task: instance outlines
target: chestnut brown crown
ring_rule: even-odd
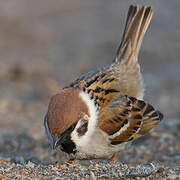
[[[74,124],[85,114],[89,116],[89,112],[87,104],[84,102],[80,95],[81,90],[76,88],[70,88],[62,90],[51,98],[50,102],[46,116],[49,129],[51,135],[60,135],[72,125]]]

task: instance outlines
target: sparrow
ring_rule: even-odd
[[[159,124],[163,117],[163,114],[152,106],[143,100],[144,90],[144,84],[138,61],[139,50],[145,33],[148,27],[152,17],[152,7],[141,6],[141,7],[130,5],[128,12],[125,27],[121,42],[117,50],[117,52],[111,64],[97,70],[90,72],[81,76],[69,85],[65,87],[55,94],[51,99],[44,120],[45,131],[52,149],[58,149],[67,153],[71,159],[110,159],[127,143],[141,137]]]

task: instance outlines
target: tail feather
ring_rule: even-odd
[[[137,57],[139,53],[140,45],[141,47],[142,40],[149,24],[152,17],[152,8],[143,6],[143,7],[139,9],[138,6],[133,6],[131,5],[128,12],[126,22],[124,31],[123,35],[122,40],[116,54],[115,62],[121,61],[123,59],[130,59],[127,57],[130,57],[132,53],[133,53],[135,57]]]
[[[134,17],[138,10],[138,7],[136,6],[132,6],[132,4],[129,8],[127,15],[127,17],[124,30],[121,42],[117,50],[116,57],[117,57],[122,47],[125,40],[125,38],[129,25],[131,22],[133,17]]]
[[[150,23],[152,16],[153,12],[152,14],[152,9],[151,7],[147,7],[144,13],[144,16],[141,26],[139,33],[140,31],[139,36],[137,42],[136,52],[137,54],[138,55],[140,47],[141,47],[142,41],[145,33]]]

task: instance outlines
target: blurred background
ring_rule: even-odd
[[[61,88],[67,85],[83,73],[103,66],[110,62],[113,58],[121,38],[127,12],[130,4],[144,4],[153,6],[154,14],[149,28],[145,36],[140,53],[139,59],[146,86],[146,92],[145,99],[165,114],[164,120],[160,126],[154,132],[158,133],[143,144],[135,146],[136,151],[129,150],[129,155],[120,159],[129,162],[133,160],[137,161],[139,157],[146,161],[146,155],[148,148],[152,148],[149,153],[148,157],[153,159],[157,155],[156,159],[168,163],[176,163],[180,162],[180,143],[178,139],[180,136],[180,59],[179,55],[180,51],[180,0],[136,0],[132,1],[128,0],[113,0],[109,1],[105,0],[40,0],[0,0],[0,157],[7,158],[16,157],[16,160],[23,161],[29,158],[34,158],[40,160],[50,160],[47,140],[44,133],[43,120],[51,96]]]

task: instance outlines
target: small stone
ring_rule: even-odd
[[[35,164],[30,161],[28,161],[28,164],[27,162],[26,167],[34,168],[35,166]]]

